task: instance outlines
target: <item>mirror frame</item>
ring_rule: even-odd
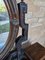
[[[9,35],[4,47],[0,50],[0,60],[3,60],[4,58],[12,48],[13,46],[18,33],[19,27],[19,20],[18,9],[16,0],[3,0],[7,9],[9,15],[10,23],[10,30]]]

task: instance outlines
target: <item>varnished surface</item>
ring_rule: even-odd
[[[3,60],[4,58],[12,48],[13,46],[18,33],[19,25],[19,20],[18,9],[17,5],[16,0],[4,0],[4,2],[8,12],[10,21],[10,30],[8,38],[5,45],[0,51],[0,60]],[[12,21],[15,21],[16,20],[15,24],[16,23],[15,25]]]
[[[35,60],[39,60],[44,57],[42,56],[45,56],[45,48],[39,44],[37,43],[34,44],[26,48],[25,49],[25,53],[29,58],[29,60],[32,60],[30,59]]]

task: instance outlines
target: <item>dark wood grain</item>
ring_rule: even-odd
[[[39,60],[44,57],[42,56],[45,56],[45,48],[38,43],[36,43],[26,48],[25,49],[25,53],[29,59],[29,60],[33,59],[31,60]]]

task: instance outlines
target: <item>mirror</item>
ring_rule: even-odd
[[[16,0],[13,0],[11,3],[11,0],[0,0],[0,28],[1,26],[0,31],[0,60],[3,60],[6,55],[7,55],[14,45],[15,40],[17,36],[19,28],[19,20],[18,9]],[[15,20],[14,22],[17,24],[13,24],[13,20]],[[9,21],[10,19],[10,23]],[[3,3],[3,1],[4,1],[4,2]],[[5,4],[4,5],[4,3],[5,3]],[[6,7],[5,8],[5,6],[6,6]],[[7,10],[6,11],[6,9],[7,9]],[[16,19],[14,19],[14,18],[15,18]]]
[[[10,28],[9,30],[10,27],[9,18],[7,10],[3,0],[0,0],[0,49],[3,48],[7,40],[9,33]]]

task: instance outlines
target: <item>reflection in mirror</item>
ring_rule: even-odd
[[[3,47],[5,44],[7,40],[9,32],[9,26],[10,28],[9,23],[9,18],[7,10],[3,0],[0,0],[0,49],[3,48]]]

